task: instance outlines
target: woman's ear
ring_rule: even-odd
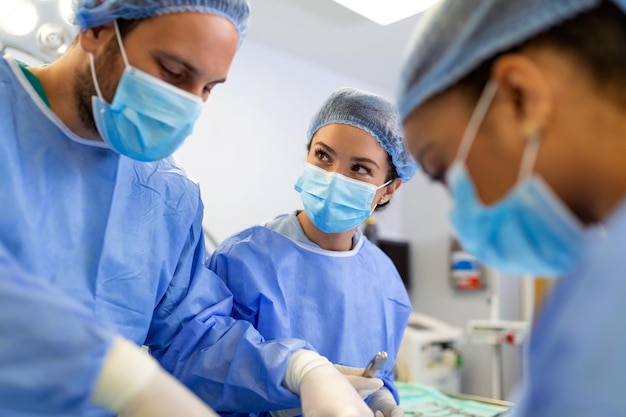
[[[525,138],[543,129],[548,119],[549,114],[552,109],[552,92],[549,84],[538,65],[526,55],[519,53],[504,54],[496,59],[492,67],[492,78],[498,82],[498,93],[500,97],[509,100],[514,109],[514,114]]]
[[[379,204],[383,204],[390,200],[392,196],[396,191],[402,184],[402,180],[399,178],[395,178],[392,182],[385,187],[384,190],[385,191],[381,197],[380,200]]]
[[[110,22],[97,27],[89,28],[79,33],[78,38],[79,44],[85,53],[96,53],[105,46],[115,36],[115,32],[113,22]]]

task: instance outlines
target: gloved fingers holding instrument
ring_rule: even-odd
[[[370,408],[375,414],[376,417],[404,417],[404,411],[400,408],[391,392],[385,387],[384,387],[369,396],[366,400],[366,402]]]
[[[388,357],[386,352],[382,351],[375,354],[372,359],[365,368],[354,368],[335,365],[338,368],[342,368],[341,371],[354,381],[353,385],[365,399],[368,405],[375,414],[376,417],[403,417],[405,412],[398,406],[392,393],[385,387],[368,392],[364,389],[356,388],[357,384],[361,382],[365,384],[378,379],[373,377],[386,365]]]
[[[292,354],[284,382],[289,389],[300,395],[302,414],[306,417],[373,417],[374,414],[347,379],[336,369],[328,359],[312,351],[302,350]]]
[[[385,364],[387,359],[387,353],[382,351],[377,353],[367,365],[365,368],[359,368],[340,365],[335,364],[335,366],[350,382],[362,398],[365,398],[380,389],[383,385],[383,380],[374,377]]]

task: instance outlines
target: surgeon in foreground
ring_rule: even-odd
[[[305,414],[324,416],[368,416],[373,415],[350,382],[303,341],[294,339],[266,342],[249,323],[231,319],[232,297],[220,279],[202,265],[206,257],[201,228],[203,208],[198,188],[169,156],[188,137],[210,91],[225,80],[234,55],[245,34],[249,10],[246,0],[82,0],[74,3],[81,33],[69,51],[57,61],[41,68],[27,67],[10,57],[0,59],[0,277],[0,305],[4,306],[0,321],[0,414],[26,416],[44,415],[205,416],[212,414],[206,404],[218,411],[249,411],[302,406]],[[351,377],[364,391],[378,389],[382,381]],[[148,345],[152,358],[140,351],[137,345]],[[192,390],[204,403],[170,376],[169,372]]]
[[[407,146],[427,176],[446,185],[454,201],[450,219],[463,246],[486,263],[508,273],[560,277],[535,322],[528,347],[526,372],[510,415],[517,417],[567,417],[590,416],[616,417],[626,415],[626,361],[623,354],[626,338],[623,322],[626,315],[626,276],[623,265],[626,254],[626,43],[626,1],[573,0],[463,0],[444,1],[422,18],[412,42],[399,87],[399,107],[404,123]]]

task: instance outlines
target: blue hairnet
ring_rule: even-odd
[[[522,44],[534,36],[564,21],[592,8],[599,6],[603,0],[443,0],[423,15],[412,36],[402,72],[398,92],[398,109],[401,119],[405,120],[411,111],[436,94],[446,90],[487,60],[502,52]],[[622,9],[626,8],[626,0],[614,0]]]
[[[404,146],[402,130],[395,107],[386,98],[359,89],[346,87],[337,90],[326,100],[312,119],[308,131],[308,137],[309,143],[314,135],[322,126],[334,123],[347,124],[365,131],[375,137],[391,157],[395,169],[401,179],[405,182],[411,179],[416,172],[417,166],[414,160]]]
[[[229,19],[235,27],[239,36],[239,45],[241,45],[246,33],[249,14],[249,5],[247,0],[73,0],[73,8],[75,12],[74,20],[83,30],[101,25],[119,18],[131,20],[136,19],[142,19],[164,14],[190,11],[214,14]]]

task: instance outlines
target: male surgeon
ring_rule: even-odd
[[[77,0],[73,6],[81,32],[67,53],[49,66],[29,67],[8,56],[0,59],[0,276],[0,303],[11,311],[0,322],[4,334],[0,341],[0,414],[8,416],[65,415],[171,415],[178,404],[180,414],[204,416],[209,411],[163,371],[169,372],[216,411],[249,411],[301,407],[306,415],[333,416],[371,416],[371,412],[347,378],[302,340],[291,339],[266,342],[249,323],[231,319],[232,296],[220,279],[203,266],[202,205],[199,189],[170,156],[190,133],[213,87],[225,81],[232,61],[246,31],[249,10],[246,0]],[[352,377],[353,384],[371,392],[381,386],[381,381]],[[159,414],[157,404],[169,404],[170,409]],[[146,345],[153,359],[138,350],[140,345]]]

